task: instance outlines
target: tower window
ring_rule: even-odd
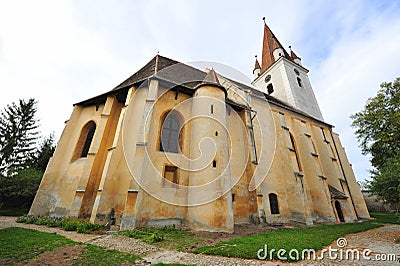
[[[274,193],[270,193],[269,196],[270,208],[271,214],[277,214],[281,213],[279,211],[278,199],[276,194]]]
[[[181,125],[181,120],[179,114],[175,111],[170,111],[166,115],[162,124],[160,143],[160,151],[175,153],[178,153],[180,148],[179,145],[179,136]]]
[[[216,160],[214,160],[213,163],[213,168],[216,168],[217,164]]]
[[[298,77],[297,76],[297,80],[299,87],[303,87],[302,84],[302,80]]]
[[[177,168],[176,166],[172,166],[166,165],[164,169],[164,178],[163,183],[165,187],[165,180],[167,180],[171,182],[171,183],[178,184],[178,177]]]
[[[272,94],[274,91],[272,83],[271,83],[267,85],[267,90],[268,94]]]
[[[94,121],[89,121],[89,122],[85,124],[81,131],[74,153],[72,157],[71,162],[74,161],[79,158],[87,157],[90,148],[94,135],[96,129],[96,125]]]
[[[265,78],[265,82],[268,83],[271,79],[271,75],[267,75]]]
[[[214,108],[212,104],[211,106],[211,114],[215,113],[214,112]]]

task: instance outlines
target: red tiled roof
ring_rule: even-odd
[[[290,52],[290,55],[293,60],[294,59],[300,59],[297,55],[292,49]]]
[[[261,69],[261,67],[258,61],[257,57],[256,55],[255,65],[253,70],[253,74],[256,69]]]
[[[267,70],[275,61],[274,57],[273,56],[273,51],[278,48],[282,49],[284,54],[283,56],[290,60],[292,60],[292,59],[276,37],[268,26],[264,20],[264,31],[263,44],[262,57],[261,74]]]
[[[207,73],[207,74],[203,81],[203,83],[213,83],[219,85],[220,85],[220,83],[218,79],[217,75],[213,68]]]

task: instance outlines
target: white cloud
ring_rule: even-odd
[[[351,122],[350,115],[362,110],[367,98],[374,96],[379,88],[379,84],[385,81],[390,81],[399,76],[400,62],[395,56],[400,46],[400,20],[396,17],[390,16],[389,12],[373,12],[369,10],[369,17],[361,23],[354,17],[347,20],[335,42],[328,56],[318,65],[318,72],[313,71],[314,86],[320,106],[326,120],[336,126],[336,131],[340,132],[342,143],[347,149],[347,155],[352,162],[358,178],[363,179],[368,176],[366,169],[370,168],[367,157],[360,157],[361,152],[350,126]],[[341,13],[340,18],[345,15]]]

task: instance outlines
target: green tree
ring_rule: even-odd
[[[28,207],[32,202],[35,196],[43,175],[43,172],[37,170],[32,168],[26,168],[19,171],[11,177],[0,176],[0,204],[5,203],[8,205],[17,205],[20,207]]]
[[[400,158],[389,158],[381,169],[375,169],[371,171],[372,175],[372,179],[368,185],[368,189],[370,189],[371,193],[377,195],[381,199],[385,200],[387,202],[398,206],[400,202]]]
[[[39,171],[45,172],[48,163],[50,158],[52,157],[55,150],[55,147],[54,134],[50,134],[49,136],[45,137],[44,138],[39,145],[35,154],[32,160],[32,164],[31,167]]]
[[[27,167],[32,158],[33,154],[35,150],[39,132],[37,131],[38,127],[38,121],[35,116],[37,111],[37,103],[35,99],[30,99],[27,101],[23,100],[19,100],[18,104],[14,103],[5,107],[0,114],[0,173],[7,176],[11,176],[21,170]]]
[[[356,136],[359,141],[363,154],[367,154],[371,155],[371,163],[374,169],[371,172],[372,181],[369,183],[369,187],[374,194],[387,201],[393,203],[399,203],[400,187],[399,188],[400,172],[400,167],[398,164],[400,160],[400,78],[396,78],[394,82],[381,83],[380,89],[375,97],[369,98],[363,110],[351,116],[352,121],[352,125],[356,130]]]

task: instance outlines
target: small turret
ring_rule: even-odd
[[[297,56],[297,55],[291,48],[291,46],[289,46],[290,52],[290,56],[295,63],[299,65],[301,65],[301,58]]]
[[[261,67],[258,61],[257,56],[256,54],[255,59],[256,57],[255,64],[253,71],[254,79],[255,79],[259,76],[260,76],[261,71]]]
[[[283,48],[279,45],[275,38],[274,39],[273,52],[274,60],[277,61],[280,57],[284,56],[284,52]]]

